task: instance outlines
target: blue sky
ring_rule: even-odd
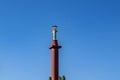
[[[58,25],[58,35],[57,40],[58,38],[59,45],[62,45],[62,49],[60,49],[60,76],[65,75],[68,80],[120,80],[120,4],[120,0],[0,0],[0,80],[47,80],[51,74],[51,51],[47,48],[52,44],[52,40],[51,25]]]

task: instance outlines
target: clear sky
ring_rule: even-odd
[[[58,35],[57,40],[58,38],[59,45],[62,45],[62,49],[60,49],[60,76],[65,75],[68,80],[120,80],[120,0],[0,0],[0,80],[48,80],[51,73],[51,51],[47,48],[52,44],[52,40],[51,25],[58,25]]]

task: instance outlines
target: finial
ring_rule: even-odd
[[[55,25],[53,26],[51,27],[53,27],[52,31],[53,35],[53,40],[56,40],[56,38],[57,26]]]

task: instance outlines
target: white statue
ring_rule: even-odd
[[[53,26],[52,32],[53,34],[53,40],[56,40],[56,38],[57,26]]]

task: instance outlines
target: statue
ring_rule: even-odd
[[[56,38],[57,26],[53,26],[52,32],[53,34],[53,40],[56,40]]]

